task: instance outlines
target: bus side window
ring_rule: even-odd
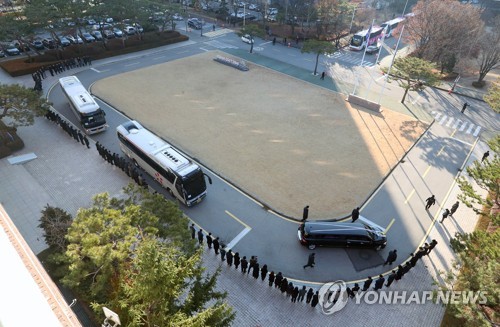
[[[170,183],[174,183],[175,177],[175,175],[167,169],[165,169],[165,176]],[[182,194],[182,192],[179,193]]]
[[[185,197],[184,191],[181,183],[181,178],[177,178],[175,185],[177,192],[184,197]]]

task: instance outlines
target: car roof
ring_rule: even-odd
[[[352,223],[332,222],[306,222],[304,225],[304,230],[306,234],[314,235],[321,234],[351,235],[366,235],[367,232],[366,227],[364,224],[356,222]]]

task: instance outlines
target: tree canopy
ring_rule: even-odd
[[[401,103],[404,103],[406,96],[409,91],[417,91],[422,90],[427,86],[432,86],[438,83],[438,76],[434,71],[435,67],[433,63],[416,57],[405,57],[396,59],[392,67],[391,74],[391,78],[396,79],[400,85],[405,91]]]
[[[46,99],[40,97],[40,94],[36,91],[17,84],[12,84],[8,85],[4,84],[0,84],[0,119],[7,125],[14,127],[33,125],[35,116],[43,116],[49,108],[50,104]]]
[[[494,81],[488,90],[488,92],[484,97],[484,99],[495,112],[500,113],[500,78],[498,78],[495,82]]]

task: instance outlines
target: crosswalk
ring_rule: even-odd
[[[340,50],[328,55],[326,55],[327,57],[352,64],[352,65],[361,66],[361,56],[360,58],[358,54],[354,55],[349,51],[344,50]],[[364,61],[362,66],[367,67],[372,67],[376,64],[374,62],[370,62],[371,55],[367,54]]]
[[[233,33],[233,30],[225,28],[224,28],[209,32],[205,32],[202,34],[206,37],[215,37],[223,35],[229,33]]]
[[[238,47],[216,40],[209,40],[211,41],[204,42],[204,44],[218,49],[237,49]]]
[[[481,130],[481,126],[476,125],[470,122],[446,115],[440,112],[432,111],[431,115],[433,115],[436,122],[441,125],[463,133],[473,135],[471,136],[477,137]]]

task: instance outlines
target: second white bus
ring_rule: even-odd
[[[382,28],[384,28],[384,32],[385,38],[389,38],[389,37],[393,36],[393,32],[401,22],[402,22],[406,19],[403,17],[397,17],[399,18],[395,18],[382,24],[381,25]]]
[[[69,76],[58,79],[63,92],[69,101],[70,107],[82,126],[86,134],[92,134],[104,131],[108,126],[105,119],[105,112],[102,110],[94,99],[87,91],[76,76]]]
[[[129,121],[117,127],[117,133],[122,151],[138,165],[144,169],[151,176],[174,197],[189,207],[201,202],[207,193],[207,187],[205,181],[205,176],[207,177],[210,184],[212,184],[211,178],[202,172],[200,166],[185,157],[177,150],[157,136],[142,126],[136,121]]]
[[[349,48],[353,50],[363,50],[364,48],[373,44],[377,44],[381,37],[381,35],[384,29],[378,26],[373,26],[370,31],[370,35],[368,35],[369,29],[363,30],[355,34],[350,41]]]

